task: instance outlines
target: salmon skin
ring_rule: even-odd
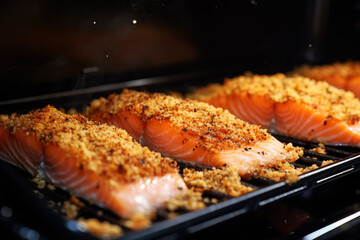
[[[223,85],[215,84],[202,88],[198,89],[187,96],[188,98],[197,99],[228,110],[240,118],[253,124],[257,124],[274,132],[308,141],[317,141],[332,144],[344,144],[360,146],[360,103],[359,99],[355,98],[354,94],[334,87],[325,82],[319,82],[303,77],[286,77],[283,73],[270,76],[262,76],[258,75],[248,76],[241,76],[231,79],[226,79]]]
[[[34,175],[38,170],[42,170],[46,178],[52,183],[81,197],[111,210],[123,218],[129,218],[139,213],[147,216],[171,197],[184,192],[187,188],[178,171],[177,163],[171,159],[162,157],[159,153],[154,152],[141,145],[123,130],[104,124],[95,123],[80,115],[67,115],[50,106],[23,115],[13,114],[6,118],[2,117],[0,121],[0,153],[9,161]]]
[[[332,64],[315,66],[305,65],[295,68],[293,72],[289,75],[299,75],[313,79],[319,81],[326,81],[330,84],[336,87],[350,91],[354,93],[356,97],[360,98],[360,62],[352,61],[342,62],[336,62]]]
[[[237,118],[226,110],[214,107],[206,103],[172,97],[161,93],[148,93],[125,89],[120,95],[112,94],[107,97],[94,100],[86,110],[85,114],[94,120],[104,122],[126,130],[136,139],[144,145],[165,155],[186,163],[199,166],[219,167],[230,166],[237,168],[241,177],[251,177],[256,175],[261,168],[273,168],[285,161],[294,161],[300,156],[298,150],[290,145],[285,145],[277,140],[265,130],[261,129],[257,126],[252,125]]]

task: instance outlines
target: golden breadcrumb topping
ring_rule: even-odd
[[[0,114],[0,123],[7,121],[9,118],[9,116],[7,115]]]
[[[297,74],[318,80],[325,80],[330,77],[334,77],[337,76],[341,77],[345,80],[347,80],[357,76],[360,76],[360,62],[354,61],[348,61],[343,63],[337,62],[333,63],[333,64],[313,66],[308,65],[304,65],[297,68],[296,68],[292,74]]]
[[[360,120],[360,100],[356,98],[353,93],[339,89],[330,85],[326,82],[317,81],[301,76],[287,77],[283,74],[276,74],[271,76],[265,75],[241,76],[231,79],[227,79],[223,85],[212,85],[196,91],[187,96],[191,99],[198,99],[204,101],[208,101],[213,98],[226,95],[239,94],[245,91],[247,94],[265,96],[277,103],[281,103],[289,101],[294,101],[303,103],[315,110],[324,113],[328,117],[347,121],[353,123]]]
[[[204,87],[202,87],[195,89],[191,92],[186,95],[186,99],[190,99],[202,101],[207,102],[211,100],[213,98],[222,95],[226,95],[220,93],[225,90],[225,87],[222,85],[218,83],[212,83]],[[228,91],[228,93],[232,93],[230,92]]]
[[[235,168],[227,167],[226,168],[218,169],[214,168],[210,170],[206,169],[202,171],[197,171],[193,169],[186,168],[183,170],[184,180],[188,187],[189,186],[199,188],[205,190],[213,190],[228,194],[228,195],[236,197],[244,194],[254,190],[252,188],[242,184],[240,180],[241,180],[237,170]]]
[[[126,131],[105,124],[95,123],[80,115],[67,115],[50,106],[46,107],[24,115],[12,114],[7,121],[0,122],[0,126],[12,132],[23,131],[27,134],[36,136],[43,144],[54,144],[69,154],[74,160],[81,170],[95,172],[103,179],[115,184],[120,181],[131,182],[143,177],[157,176],[161,176],[166,173],[172,173],[178,171],[176,162],[169,158],[164,158],[158,153],[152,151],[136,142]]]
[[[160,93],[148,93],[125,89],[122,93],[118,95],[112,94],[106,98],[101,98],[93,101],[90,107],[85,111],[88,116],[94,115],[101,116],[101,119],[110,119],[123,111],[128,111],[134,114],[145,123],[150,119],[155,119],[161,121],[166,120],[170,121],[173,127],[179,130],[179,134],[183,135],[185,140],[188,137],[195,138],[199,144],[199,147],[206,149],[213,152],[220,151],[226,149],[235,149],[241,146],[245,146],[252,145],[265,140],[271,137],[267,131],[243,121],[237,118],[226,110],[220,108],[216,108],[206,103],[192,100],[185,100]]]

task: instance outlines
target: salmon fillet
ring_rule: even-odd
[[[289,145],[285,145],[277,140],[266,131],[257,126],[246,123],[227,111],[198,101],[185,100],[160,93],[152,94],[125,89],[120,95],[112,94],[106,98],[102,98],[92,101],[91,106],[86,109],[85,114],[94,120],[108,123],[124,129],[142,144],[167,156],[193,165],[215,167],[232,166],[237,168],[241,176],[246,177],[254,176],[263,167],[274,167],[285,161],[295,161],[299,154],[296,149]]]
[[[67,115],[50,106],[23,115],[13,114],[6,118],[0,118],[0,149],[1,155],[14,164],[34,175],[40,170],[50,182],[83,198],[96,203],[111,210],[123,218],[129,218],[139,213],[147,216],[171,197],[186,191],[186,186],[178,171],[177,164],[174,160],[162,157],[159,153],[154,152],[142,146],[123,130],[104,124],[95,123],[80,115]]]
[[[356,97],[360,98],[360,62],[348,61],[343,63],[337,62],[332,64],[315,66],[304,65],[296,68],[290,75],[299,75],[303,76],[319,81],[326,81],[330,84],[336,87],[351,91],[355,94]]]
[[[311,140],[325,143],[340,144],[346,144],[360,146],[360,103],[359,99],[355,98],[354,94],[334,87],[325,82],[319,82],[303,77],[286,77],[283,73],[270,76],[262,76],[258,75],[250,76],[242,76],[231,79],[227,79],[223,85],[215,84],[199,89],[188,95],[188,98],[197,99],[228,110],[240,118],[251,123],[260,125],[265,128],[278,133],[308,141]]]

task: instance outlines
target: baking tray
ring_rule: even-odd
[[[334,163],[301,175],[298,181],[292,184],[284,182],[268,182],[263,184],[254,191],[238,197],[228,199],[193,212],[185,212],[173,219],[161,219],[154,222],[150,228],[140,231],[126,231],[125,235],[118,239],[155,239],[164,238],[177,239],[192,235],[208,228],[255,211],[268,205],[317,187],[331,181],[356,172],[360,169],[360,157],[358,148],[345,146],[327,146],[331,153],[322,157],[332,159],[342,159]],[[29,181],[30,176],[8,163],[0,162],[2,177],[12,184],[6,184],[11,198],[10,202],[17,198],[21,200],[26,199],[25,203],[21,201],[19,209],[13,209],[10,216],[0,214],[1,223],[7,231],[20,236],[39,233],[36,229],[42,229],[38,239],[46,239],[46,236],[57,236],[61,239],[69,238],[76,239],[94,239],[94,237],[79,228],[75,220],[65,220],[61,213],[48,206],[49,201],[59,201],[68,199],[70,195],[64,191],[58,190],[54,192],[39,189]],[[210,82],[222,81],[224,75],[205,72],[197,72],[197,73],[147,78],[75,90],[0,102],[0,113],[18,112],[22,113],[51,104],[58,108],[74,108],[80,111],[94,98],[107,95],[114,92],[121,92],[122,88],[127,88],[168,93],[174,91],[185,92],[194,87]],[[38,226],[33,222],[24,223],[20,213],[36,216],[49,223],[49,227]],[[275,136],[285,142],[292,142],[296,145],[304,146],[310,148],[317,145],[316,143],[306,142],[280,136]],[[94,206],[89,206],[86,211],[89,216],[94,215],[98,209]],[[116,217],[107,212],[102,219],[116,222]],[[4,204],[0,211],[7,211]]]

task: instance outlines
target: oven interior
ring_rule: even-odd
[[[304,1],[292,1],[276,0],[271,2],[254,0],[244,1],[171,1],[154,0],[148,1],[138,0],[95,2],[86,0],[53,2],[40,0],[30,3],[23,0],[2,1],[0,11],[0,25],[3,33],[0,39],[0,70],[1,80],[4,84],[0,89],[0,100],[5,100],[65,91],[133,80],[149,77],[163,76],[221,69],[226,69],[226,77],[242,74],[246,71],[262,74],[270,74],[291,71],[295,66],[303,64],[323,64],[337,61],[358,60],[360,51],[359,0],[351,0],[344,3],[330,0]],[[87,75],[86,82],[83,75]]]
[[[247,71],[264,74],[289,71],[301,64],[323,64],[360,58],[360,1],[352,0],[345,3],[328,0],[306,1],[196,1],[108,1],[104,2],[80,1],[49,2],[40,0],[32,3],[21,0],[0,2],[0,24],[5,34],[0,39],[0,70],[2,85],[0,89],[0,114],[8,114],[14,112],[22,113],[50,104],[60,108],[82,110],[92,99],[128,88],[153,92],[158,91],[167,93],[174,91],[184,93],[197,86],[202,86],[211,82],[221,82],[224,78],[242,74]],[[337,160],[337,162],[302,175],[296,183],[290,185],[284,182],[276,183],[266,178],[246,183],[254,187],[256,191],[234,198],[214,192],[207,192],[208,196],[220,199],[218,203],[197,211],[181,213],[176,219],[168,219],[164,213],[149,229],[137,232],[127,230],[122,239],[165,239],[220,237],[225,233],[240,234],[245,238],[257,237],[267,239],[315,237],[349,239],[358,234],[360,189],[358,182],[360,162],[359,148],[344,146],[326,146],[326,156],[310,150],[318,145],[276,135],[279,140],[303,147],[307,150],[304,157],[296,162],[298,167],[319,164],[324,160]],[[40,190],[29,180],[30,176],[1,161],[1,185],[4,197],[0,199],[0,224],[2,232],[23,239],[93,239],[94,237],[80,230],[73,220],[65,220],[54,203],[68,199],[70,194],[60,190],[52,191]],[[82,210],[83,216],[98,217],[97,208],[87,203]],[[100,218],[110,222],[118,222],[117,218],[106,211]],[[255,233],[249,229],[256,225],[259,230]]]

